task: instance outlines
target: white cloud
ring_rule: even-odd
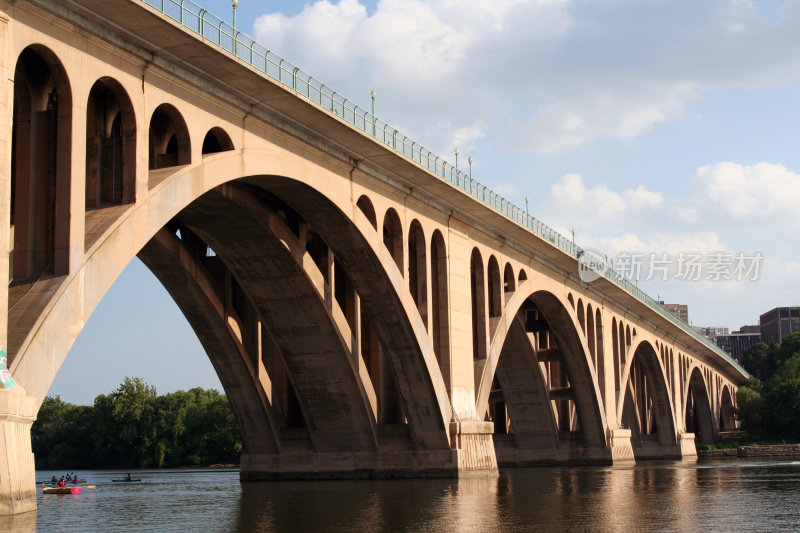
[[[728,162],[713,164],[698,168],[695,178],[704,200],[726,215],[739,221],[752,222],[767,219],[774,221],[782,221],[796,228],[800,222],[800,175],[779,164],[760,163],[749,166]]]
[[[567,174],[562,177],[561,181],[552,185],[549,196],[545,202],[546,211],[565,213],[582,220],[598,219],[604,221],[617,219],[624,215],[646,209],[650,209],[660,206],[663,202],[662,193],[649,191],[640,185],[634,189],[627,189],[621,194],[610,189],[605,184],[600,184],[592,188],[587,188],[584,184],[581,176],[577,174]]]
[[[580,246],[598,251],[610,257],[614,257],[621,253],[648,255],[653,254],[660,258],[664,254],[670,257],[675,257],[681,253],[698,253],[705,254],[726,249],[715,232],[683,234],[673,233],[660,233],[649,235],[639,235],[632,233],[625,233],[620,235],[600,236],[593,234],[578,234],[577,242]]]
[[[378,114],[393,122],[392,114],[412,130],[404,132],[426,145],[442,144],[430,124],[450,122],[454,131],[481,122],[488,135],[523,151],[554,152],[604,138],[630,140],[658,124],[684,115],[689,104],[703,91],[720,87],[770,87],[800,81],[799,33],[800,9],[781,9],[775,19],[765,19],[756,3],[740,0],[658,0],[643,2],[636,0],[570,2],[566,0],[380,0],[371,14],[358,0],[320,0],[306,5],[296,16],[264,14],[253,23],[257,39],[357,102],[367,103],[370,89],[378,91]]]

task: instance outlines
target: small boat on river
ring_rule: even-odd
[[[75,486],[71,487],[66,486],[64,487],[60,487],[51,485],[43,484],[42,489],[43,494],[80,494],[82,491],[82,487]]]
[[[112,477],[111,481],[114,482],[142,482],[141,478],[119,478],[113,479]]]

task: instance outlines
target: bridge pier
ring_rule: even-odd
[[[612,455],[612,462],[617,463],[635,461],[631,439],[632,432],[630,429],[617,428],[609,430],[609,436],[608,440]]]
[[[388,478],[465,477],[491,477],[499,475],[492,436],[493,423],[474,420],[465,420],[450,423],[451,449],[413,449],[405,439],[392,438],[389,434],[381,436],[378,450],[366,452],[332,451],[313,451],[305,445],[284,441],[279,453],[254,453],[242,452],[240,460],[240,480],[247,481],[297,479],[355,479]]]
[[[0,388],[0,515],[10,515],[24,513],[37,510],[34,456],[32,452],[30,429],[35,419],[38,406],[34,398],[28,396],[20,386],[9,388]]]
[[[679,440],[678,444],[681,457],[684,458],[691,458],[697,456],[696,442],[695,441],[696,435],[693,433],[680,433],[679,436]]]
[[[451,441],[457,454],[457,476],[485,476],[498,475],[498,466],[493,439],[494,423],[475,420],[451,421],[450,428]]]

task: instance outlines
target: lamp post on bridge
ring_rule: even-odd
[[[373,138],[375,135],[375,121],[376,123],[375,114],[375,101],[376,93],[373,89],[370,94],[372,103],[372,132]]]
[[[455,159],[455,169],[457,175],[458,173],[458,148],[456,147],[454,151]]]
[[[528,210],[529,204],[529,200],[528,196],[525,197],[526,211],[526,217],[529,217],[529,208]]]
[[[236,56],[237,53],[237,10],[239,0],[231,0],[232,7],[233,13],[233,51]]]
[[[471,156],[469,158],[468,156],[469,171],[469,175],[471,181],[472,179],[472,164],[473,160]]]

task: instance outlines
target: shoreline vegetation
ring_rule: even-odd
[[[753,444],[768,445],[796,443],[800,442],[800,333],[792,333],[784,338],[781,344],[773,344],[757,343],[748,349],[742,356],[740,364],[750,375],[750,379],[737,390],[736,399],[735,415],[740,424],[740,437],[738,445],[744,446]],[[733,447],[736,442],[732,440],[727,447],[724,440],[716,448]]]
[[[242,446],[238,428],[227,397],[217,390],[197,388],[158,396],[154,387],[147,384],[140,378],[127,377],[113,393],[96,396],[93,406],[79,406],[62,401],[58,396],[45,398],[31,431],[31,436],[36,468],[49,470],[205,467],[225,468],[238,466]]]
[[[768,457],[800,458],[800,439],[800,333],[794,333],[785,337],[782,343],[774,344],[757,343],[746,351],[739,362],[750,375],[750,379],[737,391],[734,413],[740,425],[740,430],[723,433],[720,442],[712,445],[697,446],[698,458],[745,458]]]

